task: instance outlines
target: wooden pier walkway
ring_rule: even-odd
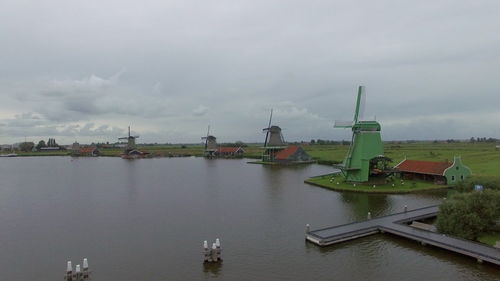
[[[306,239],[311,242],[320,246],[326,246],[378,233],[389,233],[417,241],[424,245],[431,245],[475,258],[480,262],[488,262],[493,264],[500,265],[500,250],[486,245],[454,237],[409,226],[408,223],[418,220],[435,217],[439,210],[438,206],[427,207],[371,219],[364,221],[347,224],[306,232]]]

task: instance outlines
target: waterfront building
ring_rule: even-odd
[[[454,162],[449,162],[447,161],[441,162],[414,160],[405,159],[394,167],[401,175],[402,179],[408,179],[412,180],[415,179],[431,181],[437,184],[445,184],[452,185],[462,181],[471,175],[471,170],[463,164],[460,157],[454,157]]]

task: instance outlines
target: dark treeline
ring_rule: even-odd
[[[329,140],[318,139],[316,140],[312,139],[309,143],[311,145],[349,145],[350,143],[350,141],[342,140],[341,141]]]

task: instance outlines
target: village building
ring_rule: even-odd
[[[274,158],[274,162],[282,164],[306,163],[312,161],[311,157],[306,153],[302,147],[294,145],[290,145],[276,153]]]
[[[58,147],[41,147],[39,150],[43,152],[52,151],[57,151],[62,150],[61,147],[57,146]]]
[[[216,149],[215,154],[217,157],[228,158],[239,158],[243,157],[244,150],[240,147],[220,147]]]
[[[444,161],[446,162],[439,162],[415,160],[408,160],[407,158],[394,167],[401,174],[401,178],[404,179],[414,180],[415,179],[431,181],[437,184],[442,184],[453,185],[464,180],[471,175],[471,170],[461,162],[461,157],[455,157],[453,162]]]
[[[100,151],[95,147],[82,147],[84,148],[80,148],[79,152],[79,156],[85,156],[96,157],[100,155]]]

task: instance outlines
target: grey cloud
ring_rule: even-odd
[[[18,1],[6,2],[0,11],[0,31],[2,35],[0,73],[0,123],[4,124],[0,133],[0,143],[12,141],[11,133],[23,131],[15,122],[47,127],[78,134],[85,133],[97,139],[97,133],[109,134],[109,129],[98,129],[101,124],[122,128],[132,123],[141,133],[141,140],[159,140],[195,142],[209,122],[225,140],[261,141],[260,129],[266,122],[270,108],[276,108],[275,120],[285,129],[286,139],[345,138],[348,132],[332,129],[333,120],[352,118],[357,85],[367,86],[366,116],[375,116],[382,122],[384,138],[399,139],[420,137],[429,139],[461,137],[480,134],[499,137],[497,132],[470,119],[475,116],[485,119],[498,118],[496,106],[500,102],[498,74],[500,70],[500,21],[496,12],[500,7],[497,1],[472,2],[468,1],[409,2],[383,1],[357,3],[350,1],[253,1],[223,0],[216,3],[195,1],[102,1],[97,7],[86,2],[56,0],[27,6]],[[33,112],[41,120],[13,120],[24,112]],[[426,129],[415,131],[407,127],[424,118]],[[91,131],[79,131],[88,123],[96,124]],[[453,122],[463,124],[458,131]]]

